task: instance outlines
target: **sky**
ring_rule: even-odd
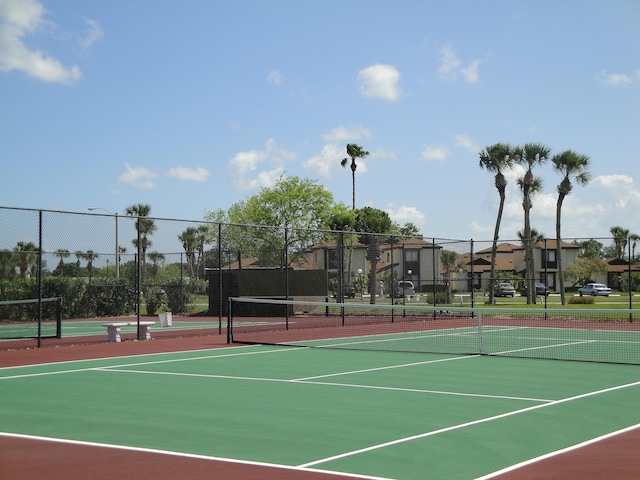
[[[495,143],[543,143],[554,155],[569,149],[590,157],[591,183],[576,186],[563,204],[563,238],[607,238],[613,225],[640,235],[640,3],[636,0],[513,0],[391,1],[183,0],[0,0],[0,206],[83,212],[90,206],[122,214],[129,205],[149,203],[152,217],[203,220],[205,213],[226,208],[269,187],[282,175],[309,178],[326,187],[337,202],[352,205],[351,169],[340,167],[348,143],[360,144],[370,155],[357,163],[355,196],[357,208],[369,206],[386,211],[397,224],[414,223],[425,237],[492,240],[498,202],[492,174],[479,168],[479,151]],[[562,177],[548,164],[533,170],[543,181],[543,191],[533,198],[532,227],[551,239],[555,234],[556,188]],[[500,238],[512,241],[523,228],[522,199],[515,180],[525,171],[519,166],[506,174],[509,182]]]

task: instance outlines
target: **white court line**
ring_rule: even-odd
[[[4,370],[13,369],[37,367],[68,364],[69,363],[78,363],[99,361],[116,360],[132,358],[156,356],[181,354],[201,352],[202,351],[220,351],[228,349],[243,349],[250,348],[253,346],[245,345],[237,346],[229,347],[188,350],[169,352],[146,353],[133,355],[129,355],[109,357],[102,357],[72,360],[68,360],[56,362],[49,362],[33,364],[29,364],[12,366],[0,367],[0,371]]]
[[[584,398],[640,385],[640,381],[627,384],[621,385],[562,399],[509,412],[448,427],[383,443],[344,453],[299,465],[302,468],[306,468],[320,464],[380,449],[395,445],[433,436],[447,432],[461,429],[528,412],[577,400]]]
[[[469,393],[423,389],[417,389],[398,387],[389,387],[374,385],[311,381],[296,379],[286,379],[224,375],[212,374],[201,374],[174,372],[158,372],[143,370],[121,369],[106,367],[95,367],[93,371],[101,371],[115,373],[129,373],[147,375],[160,375],[199,378],[223,379],[230,380],[267,382],[297,384],[330,386],[344,388],[354,388],[391,391],[442,395],[496,399],[504,399],[520,401],[547,402],[553,402],[553,400],[535,398]],[[361,373],[365,372],[365,369],[358,372]],[[463,358],[472,358],[470,357],[460,357]]]
[[[72,445],[105,448],[136,452],[167,455],[176,457],[215,461],[237,464],[266,467],[290,470],[304,472],[314,472],[367,480],[394,480],[386,477],[379,477],[335,471],[306,468],[288,465],[244,460],[229,458],[186,453],[155,449],[138,447],[125,446],[93,442],[72,440],[50,437],[46,437],[5,432],[0,432],[0,436],[11,438],[15,438],[38,441],[44,441]]]
[[[640,423],[632,426],[616,431],[601,436],[560,450],[554,451],[544,455],[516,464],[510,466],[492,473],[479,477],[473,480],[487,480],[523,467],[529,465],[536,463],[540,461],[572,451],[607,439],[640,428]]]
[[[469,355],[467,356],[455,357],[417,362],[372,368],[350,371],[335,373],[330,374],[293,379],[292,381],[305,381],[338,376],[362,373],[368,373],[378,371],[407,367],[452,361],[478,357],[480,355]]]
[[[281,349],[265,350],[227,354],[192,357],[173,359],[131,363],[129,364],[121,364],[98,367],[90,367],[75,369],[15,375],[3,377],[0,377],[0,381],[4,380],[24,378],[44,376],[68,373],[86,372],[90,371],[115,369],[121,367],[125,367],[182,362],[196,360],[224,358],[239,356],[286,352],[295,350]],[[221,351],[219,348],[212,350],[202,350],[205,351]],[[98,360],[110,360],[110,357]],[[123,357],[117,357],[121,359],[130,357],[127,356]],[[52,363],[44,365],[56,365],[56,363]],[[60,363],[75,363],[73,361]],[[8,369],[14,367],[7,367]]]

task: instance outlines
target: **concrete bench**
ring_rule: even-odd
[[[104,323],[103,326],[107,328],[107,335],[108,333],[107,342],[121,342],[120,331],[121,328],[127,326],[137,326],[138,322],[112,322],[110,323]],[[152,321],[141,321],[139,324],[140,326],[138,340],[145,340],[152,339],[148,328],[156,323]]]

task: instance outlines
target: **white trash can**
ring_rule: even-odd
[[[166,312],[159,314],[159,316],[161,327],[168,327],[172,326],[172,313],[170,312]]]

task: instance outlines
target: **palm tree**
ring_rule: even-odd
[[[637,242],[640,240],[640,235],[636,234],[630,234],[628,238],[632,242],[631,247],[632,245],[631,261],[635,261],[636,254],[635,256],[635,250]]]
[[[493,288],[495,281],[495,273],[497,246],[502,215],[505,201],[507,181],[503,173],[504,170],[512,168],[515,162],[512,156],[512,147],[507,144],[499,143],[487,147],[479,154],[480,158],[479,164],[480,168],[486,169],[488,172],[495,173],[494,179],[494,183],[499,195],[500,200],[494,233],[491,256],[491,266],[489,290],[489,303],[493,303]]]
[[[91,284],[92,278],[93,260],[99,257],[99,255],[95,253],[91,250],[88,250],[84,255],[84,257],[87,261],[87,268],[89,276],[89,284]]]
[[[197,235],[197,229],[193,227],[187,227],[177,238],[182,242],[186,257],[190,278],[195,278],[196,274],[196,270],[195,253],[198,247],[199,243]]]
[[[14,259],[15,257],[13,252],[7,249],[2,249],[0,252],[0,279],[6,279],[13,280],[15,277],[15,264]]]
[[[547,161],[550,153],[550,149],[542,144],[532,143],[524,145],[521,149],[517,149],[517,162],[526,167],[525,174],[517,179],[517,183],[521,190],[523,195],[524,227],[525,256],[527,291],[527,304],[535,303],[536,299],[535,290],[533,248],[530,220],[530,211],[532,207],[532,197],[542,190],[543,182],[540,177],[536,177],[533,173],[533,168],[543,164]]]
[[[380,256],[379,245],[383,238],[380,234],[390,233],[393,226],[393,223],[386,212],[370,207],[365,207],[356,211],[355,227],[359,234],[358,240],[363,244],[367,245],[367,250],[366,257],[370,264],[369,280],[370,304],[376,304],[376,278],[377,266]]]
[[[28,272],[36,266],[38,253],[39,249],[31,242],[18,241],[13,250],[15,259],[18,263],[18,267],[20,272],[20,277],[24,279],[28,278]]]
[[[342,167],[346,167],[347,163],[351,160],[350,167],[352,174],[352,211],[355,211],[356,207],[355,196],[355,174],[357,167],[356,158],[364,158],[369,155],[369,151],[364,151],[362,147],[356,144],[347,144],[346,149],[349,158],[342,159],[341,164]],[[350,236],[349,238],[349,243],[348,275],[351,276],[352,272],[352,263],[353,245]]]
[[[163,254],[153,251],[155,252],[150,252],[148,256],[152,263],[151,272],[153,276],[155,281],[157,281],[158,265],[161,262],[165,260],[165,256]]]
[[[355,174],[357,167],[356,158],[364,158],[369,155],[369,152],[362,149],[362,147],[356,144],[347,144],[346,148],[347,152],[349,158],[344,158],[341,162],[341,167],[345,167],[351,158],[350,168],[352,172],[352,209],[355,210]]]
[[[197,271],[201,270],[200,269],[200,265],[202,265],[202,278],[204,278],[206,274],[205,270],[204,253],[205,244],[209,242],[209,230],[208,225],[204,224],[200,224],[196,229],[196,235],[198,242],[198,250]]]
[[[545,235],[534,228],[531,228],[529,236],[525,236],[524,230],[520,230],[517,232],[517,236],[521,242],[522,245],[526,247],[527,243],[530,241],[532,247],[541,243],[546,239]],[[525,280],[525,286],[528,293],[530,286],[529,281],[529,277],[527,274]],[[534,291],[533,298],[533,302],[535,304],[536,296]],[[535,277],[533,279],[534,271],[532,275],[534,286],[535,288]],[[526,248],[525,249],[525,264],[527,263],[526,260]],[[533,254],[531,256],[533,259]]]
[[[558,287],[560,291],[562,305],[566,304],[565,298],[564,279],[562,264],[561,235],[561,211],[564,198],[571,193],[573,187],[571,181],[572,177],[578,185],[586,185],[590,180],[591,176],[588,170],[589,164],[589,156],[579,154],[571,150],[567,150],[554,156],[551,160],[554,166],[554,170],[560,173],[563,177],[557,188],[558,194],[556,213],[556,233],[558,281]]]
[[[69,250],[65,249],[57,249],[54,253],[54,255],[60,259],[57,269],[60,273],[60,277],[64,275],[64,259],[70,257],[70,253]]]
[[[135,225],[136,230],[138,233],[138,237],[132,241],[132,242],[139,252],[139,258],[138,260],[142,266],[140,282],[144,279],[146,267],[146,250],[151,247],[152,243],[149,239],[149,237],[157,228],[153,220],[148,217],[151,211],[151,206],[147,204],[137,204],[126,208],[125,212],[127,216],[137,217]],[[140,242],[137,241],[139,237]]]
[[[451,276],[453,272],[459,271],[464,267],[458,260],[458,254],[453,251],[443,250],[441,254],[441,259],[442,267],[444,271],[443,276],[446,283],[447,291],[447,303],[452,303],[451,284]]]
[[[630,231],[619,226],[614,226],[610,228],[610,232],[613,236],[613,239],[615,251],[615,256],[620,259],[624,257]]]

